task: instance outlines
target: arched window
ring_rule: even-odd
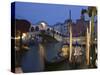
[[[57,35],[60,33],[56,32]]]
[[[47,29],[48,33],[50,30],[48,27]]]
[[[37,25],[35,28],[35,31],[39,31],[39,27]]]
[[[31,27],[31,32],[33,32],[34,31],[34,27]]]

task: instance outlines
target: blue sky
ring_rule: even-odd
[[[80,18],[82,8],[83,9],[87,9],[87,6],[81,6],[67,5],[52,4],[35,3],[20,2],[16,2],[16,4],[15,9],[16,7],[15,13],[15,17],[18,19],[25,19],[29,21],[33,24],[35,24],[39,22],[40,21],[46,21],[49,25],[53,25],[57,23],[57,22],[61,22],[62,23],[67,19],[69,18],[69,10],[71,10],[71,12],[72,20],[75,21],[75,20]]]

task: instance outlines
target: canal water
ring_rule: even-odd
[[[54,58],[58,56],[57,55],[62,46],[62,43],[53,43],[45,44],[45,46],[39,43],[34,44],[29,46],[30,49],[26,52],[23,54],[21,62],[21,67],[24,73],[27,72],[40,72],[45,70],[45,66],[44,63],[45,65],[44,59],[48,60],[46,61],[50,61]],[[69,69],[71,68],[67,65],[69,64],[64,62],[65,63],[61,64],[61,67],[59,64],[58,68],[55,68],[53,69],[53,67],[53,65],[51,69],[53,70],[55,69],[55,70],[59,70],[62,69],[60,70]],[[85,52],[84,50],[83,52]]]
[[[27,52],[23,54],[21,63],[21,67],[24,73],[25,72],[32,72],[43,71],[44,67],[43,63],[41,63],[41,58],[40,57],[38,44],[35,44],[35,45],[28,47],[30,48],[28,52],[27,50]]]
[[[44,59],[48,60],[46,61],[50,61],[55,57],[56,57],[58,53],[61,46],[61,43],[53,43],[45,44],[45,46],[39,43],[35,43],[37,44],[31,45],[29,47],[30,49],[26,52],[23,54],[21,62],[21,67],[24,73],[25,72],[37,72],[44,71],[45,67],[44,69],[45,66],[44,63]]]

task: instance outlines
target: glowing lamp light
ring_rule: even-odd
[[[23,33],[22,35],[22,39],[24,39],[26,37],[26,33]]]
[[[47,25],[43,22],[41,23],[44,28],[45,26]]]
[[[42,29],[45,30],[46,28],[46,23],[42,22],[41,23]]]
[[[90,60],[92,60],[92,57],[90,57]]]
[[[20,39],[20,36],[14,38],[17,39],[15,40]]]
[[[94,39],[97,40],[97,38]]]

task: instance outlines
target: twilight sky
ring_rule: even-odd
[[[71,10],[71,16],[73,21],[75,21],[75,20],[80,18],[82,8],[87,9],[87,6],[81,6],[67,5],[52,4],[35,3],[20,2],[16,2],[15,10],[16,8],[15,13],[15,17],[18,19],[25,19],[29,21],[33,24],[35,24],[39,22],[40,21],[45,21],[50,25],[57,24],[55,23],[60,22],[62,23],[67,19],[69,18],[69,10]]]

